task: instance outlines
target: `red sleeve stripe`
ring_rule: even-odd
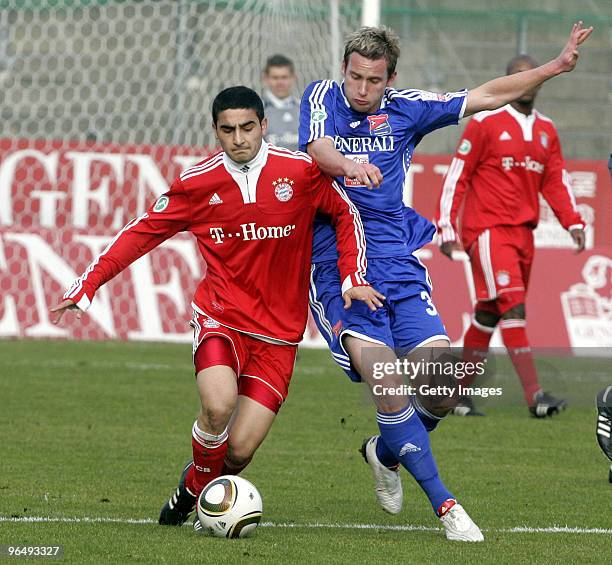
[[[122,234],[136,225],[141,221],[149,217],[147,212],[146,213],[137,218],[133,219],[120,230],[106,247],[88,267],[85,271],[69,288],[64,295],[64,299],[71,299],[78,294],[81,290],[84,282],[103,256],[108,252]]]
[[[456,238],[451,219],[451,215],[455,191],[457,183],[463,171],[465,162],[461,159],[455,157],[452,161],[445,179],[441,198],[440,213],[440,218],[438,222],[438,226],[442,231],[442,241],[454,241]]]
[[[336,191],[347,204],[350,212],[353,218],[354,232],[357,243],[358,256],[357,259],[357,265],[358,271],[354,273],[358,284],[368,284],[365,279],[366,271],[367,273],[366,244],[365,235],[363,225],[357,209],[345,192],[336,181],[332,181],[332,185]]]

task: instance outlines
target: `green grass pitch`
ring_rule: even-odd
[[[485,533],[484,544],[447,543],[426,499],[411,478],[404,472],[405,505],[401,514],[391,517],[377,508],[370,471],[357,452],[363,438],[376,432],[374,412],[361,387],[350,383],[330,360],[327,351],[303,351],[295,372],[290,395],[265,443],[244,475],[258,487],[264,500],[264,523],[249,540],[224,540],[198,535],[189,527],[171,528],[155,525],[160,508],[174,488],[183,463],[190,458],[190,431],[198,406],[188,345],[2,341],[0,347],[0,544],[63,544],[65,563],[84,563],[431,563],[608,562],[612,545],[612,485],[607,482],[607,462],[595,442],[594,394],[612,381],[609,359],[551,361],[566,378],[564,387],[579,391],[567,412],[551,421],[535,421],[519,403],[488,403],[486,418],[449,418],[430,436],[443,478]],[[518,386],[504,359],[498,360],[499,379],[507,373],[508,394],[517,394]],[[575,533],[552,531],[553,526],[579,528]],[[46,518],[40,522],[25,522],[28,517]]]

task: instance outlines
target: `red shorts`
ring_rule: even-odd
[[[288,394],[288,390],[294,367],[297,349],[297,345],[272,344],[220,325],[206,315],[195,312],[191,324],[194,329],[193,354],[195,363],[197,350],[206,339],[213,336],[218,336],[230,341],[233,356],[232,365],[238,377],[238,393],[252,399],[273,411],[277,413]],[[200,371],[196,365],[196,374]]]
[[[524,302],[526,290],[527,290],[534,253],[533,230],[525,226],[502,226],[484,230],[469,248],[472,272],[475,286],[476,297],[478,301],[497,301],[500,305],[499,312],[503,313],[517,304]]]

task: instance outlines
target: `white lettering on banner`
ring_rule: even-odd
[[[433,173],[441,176],[445,176],[447,173],[450,167],[448,164],[435,164],[433,167]]]
[[[575,351],[578,353],[582,347],[596,347],[608,349],[612,346],[612,309],[606,290],[610,284],[609,274],[612,270],[612,259],[602,255],[593,255],[587,259],[582,271],[583,282],[578,282],[561,294],[561,299],[566,326],[572,348],[579,348]]]
[[[105,163],[110,166],[116,182],[119,187],[124,183],[124,156],[120,154],[111,154],[91,152],[75,152],[71,151],[66,153],[65,157],[73,162],[72,195],[72,205],[73,225],[78,228],[85,228],[89,226],[90,203],[95,201],[99,208],[95,214],[102,216],[108,214],[110,209],[110,200],[109,187],[111,179],[108,175],[101,179],[98,188],[92,188],[91,166],[95,162]]]
[[[150,200],[158,198],[159,196],[168,191],[168,184],[150,155],[140,154],[127,154],[126,161],[136,164],[138,168],[137,187],[137,205],[136,216],[142,215],[147,208]],[[150,192],[152,197],[148,198]]]
[[[413,201],[414,187],[414,175],[424,172],[424,167],[422,164],[412,163],[406,172],[403,187],[403,202],[405,206],[412,206]]]
[[[51,324],[48,313],[49,305],[44,291],[43,278],[43,271],[62,285],[67,287],[78,276],[66,262],[38,235],[7,233],[4,237],[6,242],[15,242],[23,246],[27,252],[29,271],[29,278],[35,299],[35,306],[38,323],[25,329],[25,335],[29,337],[64,337],[68,335],[67,330]],[[101,320],[99,311],[102,305],[95,310],[92,305],[91,317],[100,325]],[[106,307],[110,312],[110,304],[107,299]],[[103,295],[100,302],[104,302]]]
[[[175,155],[172,160],[174,163],[178,164],[181,170],[184,170],[193,166],[204,159],[206,157],[198,156],[191,156]]]
[[[117,337],[113,316],[112,304],[110,298],[108,286],[104,286],[97,291],[93,302],[86,313],[101,327],[108,337]],[[87,246],[92,258],[96,258],[101,254],[112,239],[111,237],[105,236],[79,235],[75,234],[73,240],[77,243],[81,243]],[[69,285],[73,281],[68,281]]]
[[[580,197],[593,198],[596,196],[597,180],[597,173],[592,171],[572,171],[570,174],[572,181],[572,191],[575,197],[580,198]]]
[[[59,156],[58,152],[54,152],[47,155],[37,150],[29,149],[27,150],[17,151],[3,158],[0,164],[0,225],[9,226],[13,224],[13,210],[11,190],[14,181],[16,168],[19,162],[27,158],[34,159],[41,163],[51,183],[56,184]]]
[[[13,296],[3,293],[5,295],[0,300],[4,299],[4,313],[0,321],[0,337],[11,337],[19,335],[19,327],[15,299]],[[0,236],[0,273],[3,271],[8,271],[8,264],[6,260],[2,238]],[[9,273],[7,276],[11,276]]]
[[[534,243],[537,248],[560,248],[575,249],[575,244],[569,232],[565,230],[559,222],[550,206],[543,197],[539,193],[540,215],[540,220],[537,227],[534,231]],[[579,204],[577,207],[582,219],[586,222],[585,237],[585,249],[592,249],[595,242],[596,225],[595,220],[595,212],[593,208],[586,204]]]
[[[30,197],[39,199],[40,203],[40,223],[41,227],[52,228],[56,226],[57,207],[59,201],[63,201],[66,197],[66,193],[61,191],[39,190],[33,190]]]
[[[177,314],[185,316],[187,312],[186,307],[185,292],[192,292],[192,289],[186,289],[182,283],[180,270],[173,266],[167,268],[165,272],[169,278],[168,283],[158,284],[154,283],[150,255],[145,255],[132,264],[130,268],[141,331],[128,331],[127,338],[133,340],[141,340],[162,341],[186,343],[192,341],[192,334],[191,330],[181,333],[164,332],[160,308],[159,297],[164,296],[174,304]],[[159,248],[173,249],[183,259],[188,266],[191,274],[196,281],[200,278],[200,270],[197,258],[198,254],[192,241],[176,239],[172,241],[166,241]]]

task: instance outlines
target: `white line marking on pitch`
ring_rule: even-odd
[[[264,522],[259,525],[266,528],[323,529],[342,529],[400,531],[421,531],[436,532],[443,531],[442,528],[414,525],[347,524],[329,523],[286,523]],[[0,522],[29,523],[107,523],[157,525],[157,520],[146,518],[139,519],[100,517],[83,517],[79,518],[63,517],[18,517],[0,516]],[[598,528],[587,528],[563,526],[537,527],[519,526],[510,528],[489,528],[482,531],[506,533],[564,533],[612,535],[612,529]]]

